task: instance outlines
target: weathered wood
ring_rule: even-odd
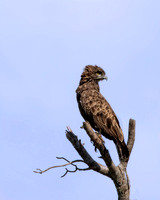
[[[81,143],[81,140],[78,140],[78,137],[74,134],[70,128],[67,128],[66,132],[66,136],[78,153],[81,156],[82,160],[78,160],[70,161],[63,157],[57,157],[58,159],[62,159],[66,161],[67,161],[67,163],[62,165],[54,166],[47,168],[49,169],[43,170],[39,169],[38,170],[33,172],[41,174],[51,169],[71,165],[75,167],[75,170],[68,170],[66,167],[66,171],[65,173],[62,177],[63,177],[69,172],[75,173],[77,170],[82,171],[93,170],[112,179],[115,185],[117,192],[118,196],[118,200],[129,200],[130,198],[130,185],[129,178],[127,172],[127,166],[134,143],[135,139],[135,120],[131,119],[130,119],[129,123],[128,138],[127,146],[129,151],[129,157],[126,159],[121,159],[119,154],[118,154],[120,162],[118,166],[115,166],[114,162],[113,161],[107,148],[105,147],[104,142],[99,134],[95,133],[92,128],[88,122],[83,122],[83,127],[92,141],[93,141],[94,145],[99,151],[101,155],[101,157],[104,161],[106,165],[106,166],[103,165],[95,161],[90,155],[85,148]],[[89,166],[87,167],[89,168],[80,168],[74,163],[78,163],[80,162],[84,163]]]

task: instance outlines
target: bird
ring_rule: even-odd
[[[108,79],[106,75],[104,70],[96,65],[86,65],[83,72],[81,75],[81,78],[77,89],[76,90],[76,96],[80,112],[85,121],[88,121],[93,129],[101,135],[102,135],[106,138],[113,141],[115,144],[119,155],[121,159],[126,158],[128,158],[129,154],[129,152],[124,140],[124,136],[121,128],[118,119],[113,110],[108,102],[100,92],[99,81],[106,80]]]

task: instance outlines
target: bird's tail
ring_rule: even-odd
[[[119,155],[120,159],[128,159],[129,157],[129,151],[127,146],[124,141],[124,139],[122,142],[118,141],[115,141],[115,144]]]

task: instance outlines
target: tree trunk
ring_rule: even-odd
[[[117,191],[118,196],[118,200],[129,200],[130,198],[129,199],[130,195],[130,187],[129,178],[127,174],[125,169],[121,168],[123,169],[120,169],[116,180],[113,180],[114,183]]]

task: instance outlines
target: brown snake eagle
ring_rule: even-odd
[[[77,95],[77,100],[80,112],[82,116],[85,120],[89,122],[93,129],[97,131],[105,137],[113,141],[115,144],[117,148],[119,154],[121,158],[127,158],[129,154],[128,149],[124,141],[124,138],[123,133],[118,120],[115,114],[110,105],[100,92],[100,90],[98,82],[101,80],[107,79],[107,78],[103,69],[97,66],[87,65],[84,69],[83,73],[82,73],[79,85],[76,91]]]

